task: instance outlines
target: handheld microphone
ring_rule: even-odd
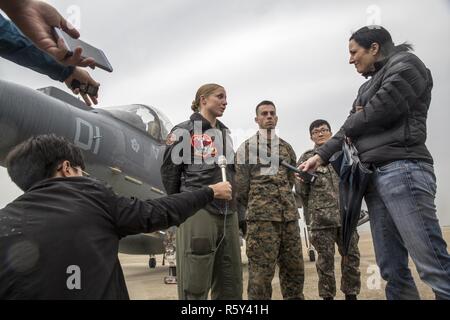
[[[218,164],[221,169],[222,176],[222,180],[223,182],[227,182],[226,169],[227,164],[227,160],[225,156],[223,155],[218,158]]]
[[[285,160],[280,159],[280,165],[300,175],[300,176],[304,181],[312,184],[313,183],[314,183],[317,178],[317,175],[302,171],[286,162]]]
[[[218,164],[221,169],[222,179],[223,182],[227,182],[226,169],[227,164],[227,160],[225,156],[223,155],[218,157]],[[224,227],[223,234],[222,238],[214,251],[215,252],[218,250],[225,238],[226,234],[227,221],[228,209],[228,202],[225,202],[225,211],[222,212],[224,216]]]

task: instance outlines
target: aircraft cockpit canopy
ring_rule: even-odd
[[[116,118],[127,123],[132,126],[146,133],[159,142],[164,142],[166,139],[168,134],[173,127],[172,123],[168,119],[161,111],[154,107],[143,105],[127,105],[129,106],[109,107],[104,109],[112,114]]]

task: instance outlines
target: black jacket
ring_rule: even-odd
[[[97,181],[83,177],[50,179],[37,184],[22,196],[0,211],[0,299],[128,299],[128,294],[118,255],[119,240],[124,236],[166,229],[171,226],[180,224],[213,199],[213,191],[208,187],[192,193],[186,193],[154,200],[142,201],[117,196],[113,191]],[[68,268],[72,266],[79,267],[81,278],[81,290],[69,290],[67,285],[73,272]]]
[[[189,120],[175,126],[167,139],[167,145],[161,170],[162,180],[167,193],[172,194],[187,191],[196,190],[203,187],[221,182],[222,180],[221,170],[217,163],[218,157],[226,154],[228,161],[226,172],[228,181],[233,184],[235,174],[233,145],[228,128],[218,120],[216,128],[212,128],[210,123],[198,113],[194,113]],[[224,214],[226,201],[221,200],[215,200],[204,208],[214,214]],[[234,200],[229,203],[229,213],[236,211],[236,204]],[[233,199],[237,198],[233,195]]]
[[[336,152],[340,150],[344,136],[350,137],[358,150],[362,162],[380,165],[398,160],[409,159],[415,159],[433,163],[432,157],[425,145],[427,136],[426,119],[431,100],[431,94],[433,82],[431,73],[417,56],[409,52],[401,51],[396,51],[391,56],[375,65],[376,69],[370,80],[361,86],[349,117],[339,132],[325,145],[316,151],[326,162]],[[365,108],[362,112],[356,112],[357,105]]]

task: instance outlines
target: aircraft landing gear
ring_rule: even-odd
[[[308,252],[309,257],[310,261],[311,262],[315,262],[316,260],[315,253],[314,249],[309,249]]]
[[[151,269],[155,269],[157,265],[157,263],[156,259],[154,255],[150,255],[149,262],[149,268]]]
[[[169,276],[164,277],[164,283],[168,285],[173,284],[177,284],[176,271],[176,267],[174,266],[170,266],[169,269]]]
[[[309,236],[308,227],[306,226],[304,226],[304,233],[305,241],[308,252],[308,254],[310,262],[315,262],[316,260],[316,255],[315,250],[310,241],[309,240]]]
[[[176,269],[176,254],[175,249],[172,245],[166,249],[165,258],[166,261],[166,258],[169,266],[169,275],[165,277],[164,278],[164,283],[168,285],[173,284],[177,284]]]

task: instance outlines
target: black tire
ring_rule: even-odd
[[[156,259],[157,258],[150,258],[149,261],[149,268],[151,269],[155,269],[157,264]]]
[[[315,262],[316,261],[315,252],[314,250],[309,250],[309,258],[311,262]]]
[[[370,218],[367,211],[366,210],[362,210],[361,213],[359,220],[357,225],[358,227],[368,222],[369,220],[370,222]]]

